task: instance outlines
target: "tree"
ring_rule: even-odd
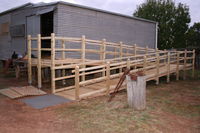
[[[175,2],[171,0],[146,0],[146,2],[138,6],[136,10],[133,15],[137,17],[139,17],[155,21],[159,22],[158,23],[158,48],[161,49],[178,48],[182,48],[186,46],[186,33],[188,29],[190,21],[189,8],[188,6],[180,3],[176,6]]]
[[[187,33],[187,40],[186,38],[187,42],[187,47],[189,47],[196,48],[194,47],[199,48],[200,48],[200,22],[198,23],[194,23],[194,25],[190,27],[190,28]]]

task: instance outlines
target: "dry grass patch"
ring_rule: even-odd
[[[57,110],[58,115],[59,113],[60,118],[75,121],[76,132],[81,132],[88,133],[92,132],[99,133],[126,133],[130,132],[139,133],[145,133],[173,132],[176,128],[176,131],[183,132],[188,132],[199,131],[200,125],[198,124],[200,116],[200,110],[199,95],[197,99],[197,94],[200,93],[200,88],[199,90],[200,82],[197,80],[190,80],[186,81],[182,81],[174,82],[173,81],[169,84],[163,83],[157,86],[155,85],[148,85],[147,90],[147,107],[145,111],[135,111],[127,106],[127,100],[126,91],[118,93],[116,97],[112,101],[108,103],[108,97],[104,96],[92,99],[80,101],[79,103],[74,103],[63,108]]]

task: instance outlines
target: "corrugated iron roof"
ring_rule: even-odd
[[[35,4],[31,3],[27,3],[22,5],[21,5],[7,10],[0,13],[0,15],[1,15],[14,11],[19,9],[22,8],[30,6],[33,6]]]

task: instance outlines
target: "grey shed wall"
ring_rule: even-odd
[[[11,26],[25,24],[25,37],[11,37],[10,34],[6,35],[0,35],[0,59],[6,59],[10,58],[14,50],[15,51],[22,54],[26,52],[26,34],[30,34],[34,36],[40,32],[40,13],[45,11],[46,9],[51,8],[58,7],[54,11],[54,32],[59,36],[76,37],[80,37],[84,35],[88,38],[93,39],[100,40],[104,38],[112,42],[117,42],[121,41],[127,44],[133,45],[135,43],[141,46],[147,46],[151,48],[155,48],[156,38],[156,23],[144,21],[139,20],[121,16],[107,13],[90,9],[78,7],[78,6],[69,5],[61,3],[55,4],[50,4],[42,6],[30,6],[18,9],[5,14],[0,16],[0,24],[5,22],[9,22]],[[31,22],[27,25],[27,19],[29,16]]]
[[[12,53],[14,51],[19,54],[24,54],[26,51],[26,16],[28,16],[32,14],[32,9],[27,7],[23,8],[22,8],[15,11],[11,13],[11,22],[10,26],[22,25],[23,23],[25,26],[25,36],[17,37],[11,37],[11,43],[12,47],[11,49]]]
[[[11,54],[11,38],[9,33],[7,34],[0,34],[0,59],[5,59],[3,60],[9,59],[9,58]],[[10,13],[3,15],[0,17],[0,24],[8,22],[10,23]]]
[[[26,40],[27,34],[31,34],[31,35],[35,36],[40,33],[40,17],[38,13],[49,8],[55,7],[54,6],[49,5],[51,6],[33,7],[26,7],[15,10],[0,16],[0,24],[7,22],[9,22],[9,27],[25,24],[25,36],[17,37],[11,37],[10,35],[10,31],[9,33],[4,35],[0,35],[0,60],[5,60],[11,58],[11,56],[14,51],[19,54],[24,54],[27,50],[27,48],[26,44],[27,44]],[[27,17],[30,17],[33,16],[33,22],[27,25]],[[29,31],[29,33],[26,32]]]
[[[21,9],[18,10],[12,13],[11,18],[11,26],[16,25],[25,24],[25,36],[23,37],[12,37],[12,50],[17,52],[18,53],[24,54],[26,52],[27,48],[26,43],[27,43],[26,36],[27,38],[26,34],[29,34],[33,36],[37,36],[37,34],[40,34],[40,14],[37,13],[41,12],[49,8],[55,7],[53,6],[43,6],[41,7],[29,7]],[[33,18],[33,19],[32,23],[28,24],[27,23],[27,18],[32,16]],[[30,33],[27,33],[28,32]]]
[[[123,42],[132,45],[136,43],[137,44],[141,46],[147,46],[151,48],[155,48],[156,38],[156,23],[138,20],[111,14],[106,13],[98,11],[88,9],[84,9],[79,7],[71,6],[63,4],[58,4],[57,6],[57,10],[55,11],[54,30],[55,33],[60,36],[79,37],[82,35],[86,35],[86,38],[95,39],[99,40],[104,38],[109,41],[116,42],[122,41]]]

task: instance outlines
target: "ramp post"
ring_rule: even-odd
[[[79,66],[76,66],[75,69],[75,99],[78,100],[80,99],[79,94],[80,96],[79,87],[80,89],[79,83],[80,79],[79,81]]]
[[[65,40],[63,39],[61,40],[62,50],[62,60],[65,60],[66,56],[65,49]],[[64,78],[65,74],[66,76],[65,69],[60,70],[62,71],[62,75]],[[65,85],[66,84],[66,80],[62,80],[62,84]],[[62,65],[64,65],[63,62]]]
[[[170,58],[170,52],[168,52],[168,53],[167,57],[168,55],[167,60],[168,58],[167,63],[167,83],[171,82],[170,81],[170,60],[171,56]]]
[[[122,48],[123,43],[121,41],[120,43],[120,58],[124,57],[123,56],[123,46]],[[122,67],[120,67],[119,72],[122,73]],[[122,59],[121,60],[122,62]]]
[[[137,44],[134,44],[134,56],[138,55],[137,54]],[[134,68],[135,69],[138,67],[135,65]]]
[[[160,65],[160,58],[159,53],[157,48],[156,51],[156,85],[160,84],[159,83],[159,71],[160,67],[159,69]]]
[[[106,93],[109,94],[110,88],[110,62],[107,62],[106,67]]]
[[[176,80],[179,80],[179,70],[180,58],[180,54],[177,50],[177,61],[176,74]]]
[[[183,78],[185,81],[186,77],[186,69],[187,57],[187,50],[185,48],[184,55],[184,63],[183,74]]]
[[[42,70],[41,65],[41,36],[42,35],[38,34],[37,39],[37,57],[38,55],[37,59],[38,63],[37,61],[37,66],[38,72],[37,70],[38,74],[37,72],[38,76],[38,88],[40,89],[42,86],[42,80],[41,76],[42,78],[41,72],[41,68]]]
[[[51,85],[52,93],[55,93],[55,33],[52,33],[51,36]]]
[[[28,35],[28,82],[30,86],[32,83],[32,67],[31,54],[31,35]]]
[[[100,58],[103,62],[106,58],[106,39],[103,39],[102,41],[101,50],[101,54]],[[103,78],[105,75],[105,71],[103,71],[102,74]]]
[[[86,50],[85,52],[86,48],[86,39],[84,34],[82,37],[81,50],[81,58],[83,63],[85,63],[85,62]],[[82,75],[83,74],[81,77],[82,81],[85,81],[85,71],[82,71]],[[81,68],[85,68],[86,66],[87,65],[82,65]]]
[[[144,56],[144,60],[143,69],[144,73],[146,73],[147,61],[147,56],[146,55]]]
[[[194,72],[195,74],[195,50],[193,50],[193,54],[192,65],[192,77],[194,78],[195,77]]]

